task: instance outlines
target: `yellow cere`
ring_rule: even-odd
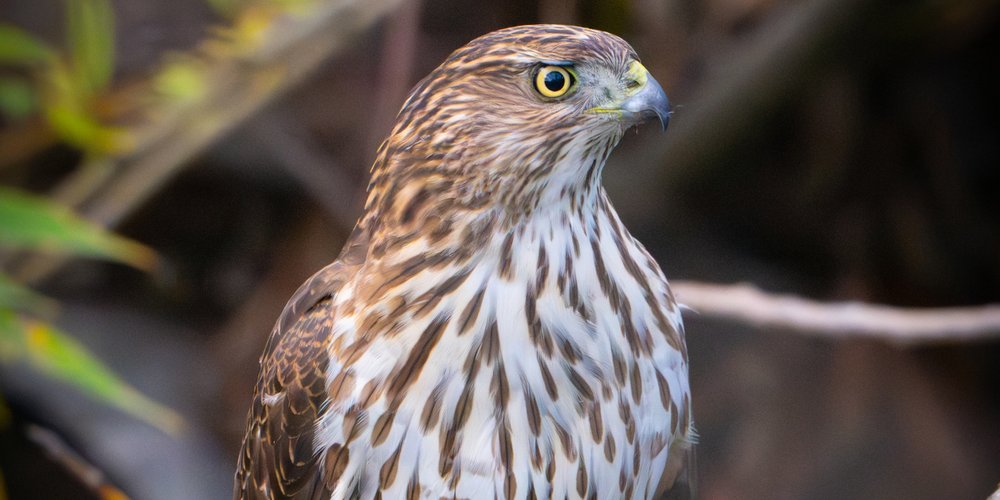
[[[644,87],[647,81],[649,72],[639,61],[633,61],[630,65],[627,75],[632,82],[635,82],[636,85],[632,86],[630,84],[630,88],[636,91]]]
[[[638,61],[632,61],[629,66],[626,75],[628,79],[627,86],[627,94],[631,95],[642,89],[647,83],[649,71]],[[595,107],[587,110],[588,113],[603,114],[611,114],[620,115],[622,110],[616,107]]]

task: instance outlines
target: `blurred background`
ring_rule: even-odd
[[[992,0],[577,0],[526,1],[404,0],[5,0],[0,12],[0,498],[210,499],[227,497],[262,343],[287,298],[307,276],[333,259],[357,216],[373,154],[411,86],[457,48],[480,34],[509,25],[542,22],[573,23],[612,31],[630,41],[671,98],[675,111],[666,136],[649,127],[628,135],[605,171],[605,182],[626,223],[675,280],[754,284],[765,290],[827,301],[854,300],[910,307],[975,306],[1000,301],[1000,3]],[[752,327],[704,314],[686,316],[695,412],[699,435],[697,474],[699,498],[841,499],[858,498],[983,499],[1000,483],[1000,341],[997,336],[905,345],[872,339],[809,336],[789,329]]]

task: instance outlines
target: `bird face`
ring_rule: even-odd
[[[563,128],[572,128],[574,133],[596,135],[626,128],[651,118],[658,118],[665,128],[669,114],[669,104],[661,87],[640,62],[634,50],[622,39],[606,32],[570,26],[538,25],[509,28],[480,37],[454,53],[416,88],[400,114],[402,124],[413,123],[407,115],[421,116],[423,123],[436,123],[440,128],[455,127],[470,133],[515,132],[524,135],[546,136]]]
[[[639,60],[634,50],[622,39],[606,32],[571,26],[537,25],[510,28],[486,34],[456,51],[415,87],[400,112],[392,134],[384,145],[373,171],[373,192],[369,201],[400,205],[414,193],[431,191],[452,207],[480,207],[489,202],[500,202],[510,213],[530,213],[542,205],[550,205],[595,191],[605,159],[629,127],[656,117],[665,129],[670,110],[664,91]]]

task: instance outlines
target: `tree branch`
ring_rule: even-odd
[[[191,103],[160,102],[139,110],[138,114],[153,118],[130,128],[129,132],[137,144],[127,152],[89,159],[52,194],[57,200],[75,208],[83,216],[104,226],[115,226],[182,170],[187,162],[269,103],[305,79],[314,69],[397,6],[401,0],[345,0],[315,3],[306,11],[276,16],[261,39],[249,47],[236,46],[219,40],[207,40],[198,51],[187,56],[200,73],[205,87]],[[64,259],[28,257],[11,273],[23,282],[39,282],[64,263]]]
[[[922,308],[904,308],[858,302],[825,303],[788,295],[769,294],[750,284],[720,285],[689,281],[673,281],[671,286],[679,302],[704,316],[722,318],[754,326],[790,330],[833,339],[856,338],[870,338],[903,345],[934,343],[952,343],[1000,338],[1000,303],[974,307]]]
[[[75,478],[96,497],[103,500],[116,500],[128,498],[119,488],[110,482],[103,471],[82,457],[67,444],[60,436],[53,432],[37,425],[29,425],[26,430],[27,437],[35,444],[42,449],[48,458],[60,466],[69,474]]]

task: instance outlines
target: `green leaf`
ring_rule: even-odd
[[[132,136],[127,129],[120,127],[107,126],[94,118],[81,107],[72,105],[74,103],[52,102],[44,109],[46,118],[51,126],[63,140],[72,145],[89,152],[104,153],[120,153],[131,150],[135,143]]]
[[[152,270],[158,261],[154,251],[144,245],[114,234],[73,214],[69,209],[53,203],[47,199],[9,188],[0,188],[0,246],[22,250],[33,250],[108,259],[124,263],[145,270]]]
[[[242,1],[240,0],[206,0],[209,6],[219,15],[229,18],[233,17],[241,5]]]
[[[74,386],[86,394],[121,410],[170,434],[180,433],[184,426],[183,418],[173,410],[150,399],[117,376],[77,341],[51,325],[22,317],[10,311],[0,310],[0,363],[25,362],[39,372],[47,376]]]
[[[15,65],[27,65],[44,64],[54,57],[55,52],[44,43],[21,29],[10,25],[0,24],[0,64]]]
[[[33,113],[37,107],[36,95],[31,86],[24,80],[12,78],[4,78],[0,77],[0,112],[15,120],[21,119],[26,117]]]
[[[110,80],[114,67],[114,17],[111,5],[109,0],[66,0],[67,12],[67,40],[72,58],[72,64],[82,89],[91,92],[104,88]]]
[[[53,314],[56,308],[56,302],[40,294],[13,281],[7,276],[0,272],[0,310],[12,310],[32,313],[45,316]]]
[[[43,81],[45,85],[42,92],[42,103],[45,118],[63,140],[88,152],[105,153],[121,153],[134,147],[134,141],[126,129],[103,124],[93,115],[92,97],[88,91],[80,88],[79,78],[61,61],[57,60],[44,71]]]
[[[205,95],[207,85],[201,68],[197,67],[195,61],[177,59],[166,64],[163,68],[154,78],[154,86],[158,94],[180,103],[189,103],[194,102]]]

